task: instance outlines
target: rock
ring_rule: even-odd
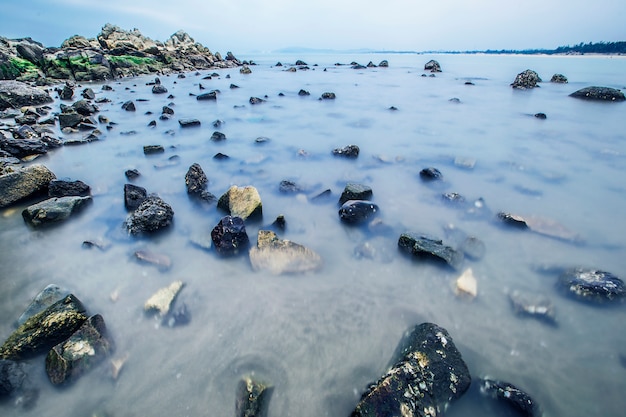
[[[430,181],[439,180],[443,179],[443,176],[441,172],[436,168],[432,167],[428,167],[421,170],[419,174],[421,179],[425,181]]]
[[[91,196],[68,196],[66,197],[55,197],[30,206],[22,211],[22,215],[25,221],[34,227],[39,227],[67,220],[70,216],[79,212],[88,204],[92,202]]]
[[[132,211],[136,210],[147,197],[147,191],[145,188],[131,184],[124,184],[124,198],[125,206],[127,210]]]
[[[543,113],[539,112],[541,113],[537,113],[533,116],[538,119],[543,120],[547,119],[547,115],[544,113]]]
[[[466,297],[473,299],[477,296],[477,281],[473,274],[472,268],[468,268],[456,279],[455,284],[455,292],[457,296]]]
[[[309,96],[310,94],[310,92],[306,90],[302,89],[300,89],[298,93],[299,96]]]
[[[389,67],[389,64],[387,60],[382,60],[378,65],[379,67],[383,67],[385,68]]]
[[[200,94],[195,98],[199,101],[212,100],[216,100],[217,98],[217,91],[214,90],[212,91],[206,93]]]
[[[59,97],[62,100],[70,100],[73,98],[74,94],[74,90],[72,86],[68,83],[66,83],[61,90],[56,90],[58,91]]]
[[[544,296],[515,290],[509,294],[509,299],[515,313],[520,316],[532,317],[551,325],[556,325],[556,315],[554,306],[548,298]]]
[[[54,284],[50,284],[43,289],[33,300],[22,314],[17,321],[17,325],[20,326],[30,318],[36,314],[42,311],[69,295],[69,291]]]
[[[144,146],[143,147],[143,153],[146,155],[160,154],[165,152],[164,146],[160,145],[146,145]]]
[[[502,212],[497,213],[497,218],[505,224],[511,226],[521,229],[527,229],[528,226],[524,218],[518,215]]]
[[[74,382],[79,377],[97,365],[114,351],[114,344],[108,334],[104,320],[101,315],[97,314],[88,318],[74,334],[67,340],[53,347],[47,355],[45,363],[46,372],[52,384],[57,385]]]
[[[614,275],[608,272],[598,270],[581,268],[573,268],[564,271],[559,277],[557,283],[557,287],[566,293],[581,301],[586,301],[596,303],[617,302],[622,301],[626,295],[626,286],[623,281]]]
[[[221,132],[217,131],[214,131],[210,139],[211,140],[215,142],[218,142],[223,141],[227,139],[225,134]]]
[[[134,252],[134,257],[139,260],[146,263],[152,264],[156,266],[161,270],[166,270],[170,268],[172,263],[170,257],[166,255],[153,252],[146,250],[139,250]]]
[[[0,358],[5,359],[19,360],[26,359],[46,350],[70,337],[82,324],[87,318],[84,306],[74,295],[70,294],[39,313],[26,320],[5,342],[0,348]]]
[[[442,72],[440,64],[435,60],[429,60],[425,65],[423,70],[428,71],[432,73],[438,72]]]
[[[242,69],[241,67],[240,69],[240,73],[243,74],[251,74],[252,72],[252,71],[247,65],[243,65]]]
[[[160,84],[156,85],[155,84],[152,88],[152,93],[155,94],[164,94],[168,92],[168,89],[164,86]]]
[[[19,139],[7,138],[0,132],[0,149],[8,153],[17,158],[23,159],[31,156],[44,154],[48,152],[48,145],[38,138],[32,139]]]
[[[565,241],[572,243],[579,244],[584,241],[580,235],[568,229],[564,226],[556,221],[551,219],[534,216],[523,217],[518,215],[501,212],[497,214],[497,218],[508,225],[522,229],[528,229],[535,233],[545,236]]]
[[[550,82],[555,83],[568,83],[568,80],[566,76],[562,74],[557,74],[559,73],[552,75]]]
[[[525,417],[538,417],[542,414],[539,406],[530,396],[512,384],[505,382],[485,378],[480,381],[480,392],[493,398],[506,403],[518,412]]]
[[[25,83],[19,81],[9,80],[0,80],[0,111],[10,108],[18,109],[25,106],[39,106],[50,103],[53,101],[52,97],[45,91],[36,87],[32,87]]]
[[[201,122],[197,119],[180,119],[179,121],[179,125],[183,128],[191,127],[196,126],[200,126],[201,124]]]
[[[35,164],[0,176],[0,208],[6,207],[23,199],[43,193],[47,190],[49,182],[57,177],[46,167],[42,165]]]
[[[232,216],[239,217],[243,220],[259,217],[262,215],[262,202],[259,194],[256,188],[252,186],[240,187],[234,185],[218,199],[217,207],[227,212]]]
[[[622,101],[626,100],[626,98],[623,92],[614,88],[593,86],[580,89],[570,95],[570,97],[579,98],[588,100],[603,101]]]
[[[174,111],[171,107],[167,106],[163,106],[162,109],[162,114],[173,115],[174,115]]]
[[[368,200],[372,197],[373,193],[371,187],[361,184],[349,182],[346,185],[340,197],[339,202],[342,205],[349,200]]]
[[[337,148],[332,151],[332,154],[336,156],[342,156],[348,158],[357,158],[359,154],[360,150],[358,146],[356,145],[349,145],[343,148]]]
[[[336,96],[334,92],[325,92],[321,95],[321,99],[326,100],[333,100],[337,97]]]
[[[201,167],[198,163],[193,163],[190,167],[188,171],[185,176],[185,182],[187,189],[187,193],[191,195],[198,196],[204,191],[205,191],[208,183],[208,179],[205,174]]]
[[[461,397],[470,386],[471,378],[468,368],[448,332],[443,328],[431,323],[421,323],[405,333],[394,354],[390,370],[368,389],[362,396],[351,416],[352,417],[410,416],[437,416],[445,412],[451,403]]]
[[[284,274],[302,273],[316,270],[322,267],[322,259],[316,252],[302,245],[286,240],[280,239],[273,231],[265,230],[258,231],[257,245],[250,250],[249,254],[252,267],[255,271],[268,271],[275,275]]]
[[[127,179],[132,180],[137,178],[142,175],[140,173],[137,169],[130,169],[125,171],[125,175]]]
[[[241,217],[225,216],[220,221],[213,229],[211,233],[211,238],[216,250],[219,254],[227,256],[236,255],[241,251],[245,251],[248,247],[249,243],[249,239],[245,229],[244,221]]]
[[[27,377],[27,376],[20,363],[10,360],[0,359],[0,400],[3,400],[15,392],[21,389]]]
[[[143,233],[152,233],[167,227],[172,224],[174,213],[172,207],[155,194],[146,198],[133,213],[129,215],[125,223],[130,234],[135,235]]]
[[[265,100],[258,97],[250,97],[249,102],[249,103],[253,105],[257,104],[261,104],[261,103],[265,102]]]
[[[348,200],[343,204],[339,210],[339,216],[342,221],[349,224],[359,224],[365,222],[375,216],[379,210],[378,206],[368,201],[360,200]]]
[[[274,388],[258,381],[249,376],[245,376],[238,382],[236,397],[235,417],[267,417],[268,405]]]
[[[513,83],[511,84],[512,88],[519,89],[531,89],[538,86],[536,85],[542,81],[538,74],[534,70],[527,69],[517,75]]]
[[[90,195],[90,187],[82,181],[78,180],[74,181],[62,180],[55,179],[50,181],[48,189],[48,196],[51,197],[82,196],[86,196]]]
[[[463,261],[464,257],[463,253],[458,251],[451,247],[443,244],[442,240],[437,239],[423,234],[407,232],[402,234],[398,241],[398,246],[406,252],[411,254],[417,259],[432,259],[442,261],[446,263],[454,269],[459,269]]]
[[[283,194],[295,194],[300,193],[304,191],[302,187],[301,187],[293,181],[289,180],[282,180],[279,184],[279,192]]]
[[[184,285],[182,281],[175,281],[168,286],[160,289],[147,300],[144,305],[144,310],[147,312],[154,312],[163,317],[168,314],[177,296],[182,289]]]
[[[130,111],[136,111],[136,107],[133,101],[131,100],[130,100],[123,103],[122,108],[123,110]]]
[[[82,91],[81,96],[86,99],[91,100],[95,99],[95,93],[92,88],[87,88]]]
[[[77,126],[81,123],[83,119],[82,115],[76,112],[65,112],[58,115],[59,127],[62,129],[69,127],[73,128]]]

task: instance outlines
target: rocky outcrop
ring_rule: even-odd
[[[258,232],[257,245],[250,250],[249,254],[251,263],[254,270],[268,271],[276,275],[294,273],[302,273],[317,270],[322,266],[322,259],[316,252],[300,244],[286,240],[280,239],[274,232],[267,230],[261,230]]]
[[[152,233],[167,227],[172,224],[174,213],[173,208],[158,196],[153,195],[146,198],[133,213],[130,214],[125,223],[130,234],[137,235],[144,233]]]
[[[55,197],[30,206],[23,210],[22,215],[25,221],[33,227],[40,227],[54,223],[58,223],[66,220],[72,215],[79,212],[89,203],[93,200],[90,196],[68,196],[66,197]]]
[[[32,87],[23,82],[12,80],[0,80],[0,111],[10,108],[16,108],[18,109],[24,106],[38,106],[53,102],[53,100],[49,93],[41,88],[37,87]]]
[[[438,416],[446,410],[452,402],[461,397],[470,386],[471,378],[468,368],[446,329],[431,323],[423,323],[407,331],[397,347],[392,360],[390,370],[364,393],[350,417],[412,416]]]
[[[587,100],[602,101],[607,101],[611,102],[622,101],[626,100],[624,93],[618,89],[606,87],[591,86],[578,90],[570,95],[571,97],[583,99]]]
[[[0,208],[8,206],[23,199],[46,192],[49,184],[56,177],[47,167],[37,164],[11,172],[5,174],[0,176]]]
[[[113,79],[118,77],[161,72],[176,72],[215,68],[229,68],[241,66],[241,62],[229,53],[226,59],[222,59],[219,53],[214,54],[207,48],[193,39],[185,31],[178,31],[164,42],[155,41],[145,36],[137,29],[128,31],[107,23],[95,39],[89,39],[79,35],[75,35],[64,41],[60,48],[45,48],[42,44],[27,38],[15,40],[0,38],[0,79],[17,79],[28,81],[50,79],[70,79],[80,81]]]
[[[83,196],[87,196],[90,195],[90,186],[79,180],[73,181],[63,180],[59,180],[55,179],[55,180],[50,181],[48,188],[48,196],[51,197]]]
[[[511,85],[513,89],[531,89],[538,86],[536,85],[541,82],[542,81],[538,74],[534,70],[527,69],[517,75],[514,81]]]

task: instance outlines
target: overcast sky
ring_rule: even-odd
[[[60,46],[62,41],[75,34],[91,38],[96,37],[105,23],[112,23],[126,30],[137,28],[145,35],[155,40],[164,41],[180,28],[214,52],[241,54],[255,52],[267,52],[290,46],[333,49],[350,49],[365,48],[381,50],[467,50],[553,48],[585,42],[626,40],[626,0],[438,0],[423,1],[413,0],[170,0],[166,1],[144,0],[1,0],[0,35],[9,38],[30,37],[48,46]]]

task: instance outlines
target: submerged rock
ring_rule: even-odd
[[[463,253],[458,251],[451,247],[443,244],[442,240],[437,239],[423,234],[407,232],[402,234],[398,241],[398,246],[405,251],[411,254],[417,259],[431,259],[443,261],[453,268],[459,269],[463,261],[464,257]]]
[[[366,185],[355,183],[350,182],[346,184],[346,185],[341,195],[338,203],[342,205],[346,202],[350,200],[368,200],[373,196],[372,188]]]
[[[77,213],[81,210],[88,204],[92,202],[92,198],[89,196],[82,197],[76,196],[69,196],[67,197],[55,197],[30,206],[22,211],[22,215],[25,221],[34,227],[38,227],[67,220],[73,214]]]
[[[480,381],[480,392],[493,398],[504,402],[508,404],[519,412],[525,417],[538,417],[542,414],[539,406],[529,395],[510,383],[486,378]]]
[[[213,229],[211,233],[211,237],[216,250],[219,254],[228,256],[240,254],[239,251],[246,250],[249,244],[249,239],[245,229],[244,221],[241,217],[233,216],[225,216],[220,221]]]
[[[162,317],[166,316],[169,312],[177,296],[182,289],[184,285],[182,281],[175,281],[168,286],[160,289],[147,300],[144,305],[144,310],[147,312],[155,312]]]
[[[27,376],[20,363],[9,360],[0,359],[0,400],[1,400],[19,390],[22,386],[27,377]]]
[[[421,170],[419,174],[421,179],[425,181],[441,180],[443,177],[442,173],[436,168],[432,167],[428,167]]]
[[[243,220],[259,217],[262,215],[262,202],[259,194],[256,188],[252,186],[240,187],[234,185],[218,199],[217,207],[227,212],[234,217],[239,217]]]
[[[431,323],[423,323],[406,332],[394,354],[390,370],[364,393],[350,417],[417,416],[436,416],[444,412],[452,402],[461,397],[470,386],[471,377],[467,367],[448,332],[443,328]]]
[[[114,345],[108,334],[104,320],[101,315],[97,314],[88,318],[74,334],[67,340],[53,347],[48,354],[45,362],[46,372],[52,384],[57,385],[72,382],[83,374],[97,365],[113,352]]]
[[[33,300],[22,314],[17,321],[17,325],[20,326],[31,317],[49,307],[55,303],[69,295],[69,291],[54,284],[50,284],[43,289]]]
[[[341,207],[338,213],[341,220],[346,223],[355,224],[363,223],[373,217],[378,213],[379,209],[377,205],[368,201],[360,200],[347,200]]]
[[[257,271],[261,270],[268,271],[274,274],[302,273],[317,270],[322,266],[322,259],[316,252],[302,245],[286,240],[280,239],[273,231],[265,230],[259,230],[257,240],[257,245],[250,250],[249,255],[253,269]]]
[[[349,145],[343,148],[337,148],[332,151],[332,154],[336,156],[341,156],[347,158],[357,158],[359,154],[360,150],[358,146],[356,145]]]
[[[472,268],[468,268],[459,276],[455,282],[455,293],[459,296],[463,297],[467,297],[473,300],[477,295],[477,281],[473,274]]]
[[[249,376],[244,376],[238,384],[236,396],[235,417],[266,417],[269,403],[273,391],[272,387]]]
[[[29,318],[13,332],[0,348],[0,358],[17,360],[26,359],[44,351],[65,340],[77,330],[87,318],[85,314],[86,310],[82,304],[74,295],[70,294],[42,311]]]
[[[570,95],[571,97],[584,99],[588,100],[605,101],[622,101],[626,100],[626,98],[623,92],[619,90],[614,88],[593,86],[592,87],[588,87],[578,90]]]
[[[622,280],[609,272],[591,269],[577,268],[573,268],[565,271],[558,277],[557,286],[561,290],[579,300],[600,303],[622,301],[626,295],[626,286]]]
[[[509,299],[514,311],[517,315],[530,317],[538,319],[548,324],[556,325],[556,315],[554,306],[548,298],[542,295],[526,293],[516,290],[509,294]]]
[[[6,207],[23,199],[42,193],[46,191],[50,182],[57,177],[44,165],[35,164],[0,176],[0,208]]]
[[[534,70],[527,69],[517,75],[514,81],[511,85],[513,89],[531,89],[537,86],[538,83],[542,82],[542,81],[538,74]]]
[[[566,76],[562,74],[557,73],[552,76],[550,82],[555,83],[568,83],[568,80]]]
[[[155,265],[162,270],[166,270],[170,268],[172,263],[170,257],[166,255],[145,250],[139,250],[134,252],[134,257],[140,261],[143,262]]]
[[[125,223],[130,234],[135,235],[143,233],[149,233],[158,231],[171,225],[173,220],[174,212],[171,206],[157,196],[149,196],[144,200],[134,212],[130,214]]]

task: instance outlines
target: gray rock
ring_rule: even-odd
[[[262,99],[258,97],[250,97],[249,102],[249,103],[253,105],[258,104],[260,104],[266,101],[267,100]]]
[[[428,71],[432,73],[438,72],[442,72],[440,64],[435,60],[429,60],[425,65],[423,70]]]
[[[588,87],[578,90],[570,95],[570,97],[579,98],[588,100],[601,101],[607,101],[611,102],[622,101],[626,100],[626,98],[623,92],[615,88],[603,87],[591,86],[593,87]]]
[[[152,93],[155,94],[163,94],[168,92],[167,88],[165,86],[158,84],[159,85],[154,85],[152,88]]]
[[[349,145],[343,148],[337,148],[332,151],[332,154],[336,156],[342,156],[348,158],[357,158],[359,154],[360,150],[358,146],[356,145]]]
[[[208,179],[201,167],[198,163],[193,163],[190,167],[188,171],[185,176],[185,182],[187,189],[188,194],[195,196],[199,196],[203,191],[205,191],[208,183]]]
[[[79,180],[74,181],[62,180],[55,179],[55,180],[50,181],[48,189],[48,196],[51,197],[82,196],[86,196],[90,195],[90,186]]]
[[[238,382],[236,397],[235,417],[263,417],[267,416],[268,406],[274,388],[249,376],[245,376]]]
[[[567,294],[568,294],[579,300],[597,303],[616,302],[623,301],[626,295],[626,286],[623,281],[614,275],[608,272],[598,270],[581,268],[573,268],[564,271],[559,277],[557,283],[557,287]]]
[[[402,233],[398,241],[398,246],[406,252],[411,254],[417,259],[430,259],[443,261],[453,268],[458,269],[460,268],[464,258],[463,253],[458,251],[451,247],[443,244],[442,240],[428,236],[423,234],[406,232],[408,233]]]
[[[321,95],[321,99],[326,100],[332,100],[336,99],[336,94],[333,92],[325,92]]]
[[[87,204],[93,202],[90,196],[79,197],[81,196],[69,196],[67,197],[55,197],[30,206],[23,210],[22,215],[25,221],[34,227],[39,227],[54,223],[65,221],[73,214],[77,213],[84,208]]]
[[[218,199],[217,207],[225,211],[235,217],[239,217],[244,220],[251,218],[256,218],[262,216],[262,202],[259,194],[256,188],[252,186],[240,187],[234,185]]]
[[[147,191],[145,188],[131,184],[124,184],[124,198],[125,206],[127,210],[132,211],[136,210],[147,197]]]
[[[568,80],[566,76],[562,74],[554,74],[551,78],[550,82],[555,83],[568,83]]]
[[[149,196],[144,200],[134,212],[129,215],[125,223],[130,234],[135,235],[146,233],[152,233],[167,227],[172,224],[174,212],[171,206],[157,196]]]
[[[52,384],[57,385],[71,383],[86,372],[95,367],[114,351],[114,343],[108,334],[104,320],[101,315],[97,314],[88,318],[70,338],[52,348],[47,355],[45,363],[46,372]]]
[[[221,132],[217,131],[214,131],[212,135],[210,139],[210,140],[215,142],[219,142],[223,141],[227,139],[225,134]]]
[[[379,209],[377,205],[368,201],[360,200],[347,200],[341,207],[338,213],[341,220],[342,221],[349,224],[360,224],[372,218],[378,213]]]
[[[143,151],[145,155],[150,155],[163,153],[165,152],[165,148],[161,145],[146,145],[144,146],[143,147]]]
[[[42,165],[36,164],[0,176],[0,207],[6,207],[25,198],[40,194],[46,191],[51,180],[57,178],[48,168]]]
[[[87,318],[84,306],[74,295],[70,294],[27,320],[13,332],[0,348],[0,358],[16,360],[26,359],[47,350],[70,337],[82,324]]]
[[[361,184],[349,182],[344,188],[339,200],[339,204],[343,205],[346,201],[351,200],[368,200],[372,197],[373,193],[371,187]]]
[[[136,107],[133,101],[131,100],[130,100],[123,103],[122,108],[123,110],[130,111],[136,111]]]
[[[26,106],[38,106],[53,102],[53,100],[47,92],[39,88],[29,86],[29,85],[19,81],[9,80],[0,80],[0,111],[10,108],[20,108]]]
[[[65,297],[70,294],[68,290],[62,288],[54,284],[50,284],[43,289],[33,300],[22,314],[17,321],[17,325],[20,326],[30,318],[36,314],[44,310]]]
[[[215,100],[217,99],[217,91],[213,90],[214,91],[206,92],[208,93],[199,94],[196,98],[198,101]]]
[[[480,392],[485,395],[506,403],[512,408],[518,411],[522,417],[536,417],[541,416],[542,413],[539,406],[529,395],[512,384],[505,382],[485,378],[480,381]]]
[[[90,88],[85,88],[81,94],[82,97],[86,99],[91,100],[95,99],[95,92]]]
[[[177,296],[183,288],[184,284],[182,281],[175,281],[168,286],[160,289],[147,300],[144,305],[144,310],[149,313],[152,312],[156,313],[162,317],[166,316],[170,311]]]
[[[286,240],[280,239],[273,231],[265,230],[259,230],[257,240],[257,245],[250,250],[249,255],[252,266],[255,271],[268,271],[277,275],[282,274],[301,273],[318,270],[322,265],[322,259],[316,252],[300,244]]]
[[[236,255],[240,253],[240,251],[248,249],[249,243],[249,239],[245,227],[244,221],[241,217],[225,216],[220,221],[213,229],[211,232],[211,238],[216,250],[219,254],[227,256]]]
[[[32,155],[40,155],[48,152],[48,145],[38,138],[28,139],[14,139],[1,134],[0,135],[0,148],[6,152],[17,158],[25,158]]]
[[[74,127],[78,126],[78,124],[82,122],[83,116],[76,112],[65,112],[58,115],[59,123],[60,128],[63,129],[67,127]]]
[[[382,60],[379,64],[378,66],[381,67],[385,67],[383,68],[389,67],[389,64],[387,60]]]
[[[432,167],[429,167],[422,169],[419,174],[421,179],[425,181],[431,181],[444,179],[442,173],[436,168]]]
[[[546,297],[541,295],[528,293],[515,290],[509,294],[509,299],[514,311],[517,315],[535,318],[545,323],[552,325],[556,325],[556,315],[555,308],[551,301]]]
[[[538,74],[534,70],[527,69],[517,75],[513,83],[511,84],[512,88],[519,89],[531,89],[538,86],[536,85],[542,81]]]
[[[70,100],[73,98],[74,94],[74,90],[72,86],[68,83],[67,82],[61,90],[57,90],[59,94],[59,98],[62,100]]]
[[[98,108],[87,100],[78,100],[67,109],[73,109],[75,112],[84,116],[90,116],[98,112]]]
[[[200,126],[201,124],[201,122],[197,119],[180,119],[179,121],[179,125],[183,128],[196,126]]]
[[[468,368],[448,332],[443,328],[431,323],[423,323],[406,332],[394,353],[390,370],[375,383],[371,385],[361,398],[350,417],[409,416],[437,416],[445,412],[451,403],[461,397],[470,386],[471,378]]]

